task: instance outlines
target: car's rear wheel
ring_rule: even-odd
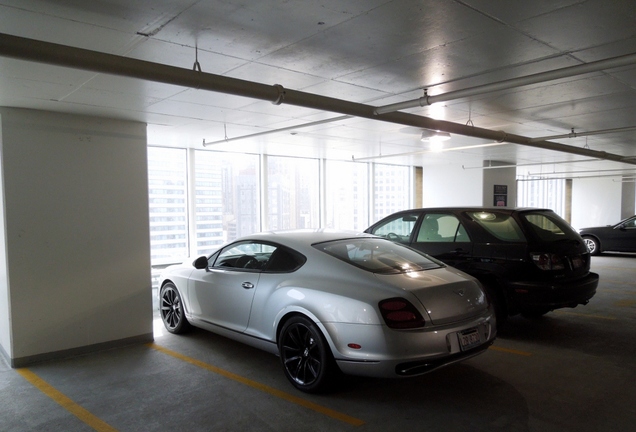
[[[331,351],[323,335],[314,322],[304,316],[294,316],[285,323],[280,333],[278,344],[281,360],[285,375],[296,388],[305,392],[317,392],[326,390],[331,386],[333,375],[337,370]]]
[[[186,319],[182,301],[180,294],[174,284],[170,283],[166,283],[161,289],[160,294],[160,314],[165,327],[170,333],[178,334],[186,331],[190,328],[190,324]]]
[[[598,241],[595,238],[591,237],[583,237],[584,242],[587,247],[590,254],[593,255],[598,255],[600,252],[600,245]]]

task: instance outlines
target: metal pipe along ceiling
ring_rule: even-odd
[[[438,95],[432,96],[426,95],[420,98],[408,101],[397,103],[376,108],[375,113],[380,114],[404,109],[427,106],[437,102],[448,101],[522,86],[550,81],[613,68],[630,65],[636,63],[636,53],[631,54],[588,63],[529,75],[459,90],[453,91]]]
[[[270,101],[275,104],[285,103],[291,105],[409,126],[437,130],[472,137],[501,142],[507,142],[521,145],[636,165],[636,161],[616,154],[575,147],[548,141],[531,142],[531,138],[518,135],[439,120],[407,113],[395,112],[377,115],[373,106],[287,89],[280,85],[269,85],[182,68],[57,44],[9,35],[0,33],[0,56],[66,67],[187,87]]]

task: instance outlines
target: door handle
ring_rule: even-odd
[[[243,288],[246,289],[250,289],[254,288],[254,285],[250,282],[243,282],[242,285]]]
[[[461,248],[458,248],[449,252],[455,255],[465,255],[469,252],[467,251],[466,251]]]

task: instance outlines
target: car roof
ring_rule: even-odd
[[[547,208],[519,207],[511,207],[467,206],[468,207],[457,206],[453,207],[436,207],[418,208],[403,210],[395,213],[421,212],[422,211],[430,212],[439,211],[448,211],[452,212],[461,211],[493,211],[507,213],[534,211],[554,211]]]
[[[287,230],[263,232],[243,237],[235,240],[236,241],[252,240],[273,242],[285,245],[294,248],[302,248],[313,244],[337,240],[363,237],[368,238],[378,238],[373,235],[356,231],[328,229],[298,229],[296,230]]]

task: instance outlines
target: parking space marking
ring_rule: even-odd
[[[39,390],[89,426],[100,432],[116,432],[117,430],[79,405],[49,384],[33,372],[25,368],[15,369],[18,373]]]
[[[622,307],[631,307],[636,306],[636,300],[628,299],[623,299],[625,300],[620,300],[616,302],[615,301],[615,306]]]
[[[562,315],[566,315],[575,316],[590,318],[593,318],[607,320],[616,320],[616,318],[614,317],[601,315],[589,314],[580,313],[568,312],[558,310],[553,312],[556,314]]]
[[[630,295],[636,295],[636,291],[631,291],[616,289],[603,289],[602,292],[605,293],[619,294]],[[628,285],[633,288],[634,283],[632,282],[610,282],[613,284],[621,284]]]
[[[505,348],[493,345],[491,345],[488,349],[507,353],[514,354],[524,356],[532,356],[532,353],[527,352],[513,349]]]
[[[187,356],[153,343],[149,343],[149,347],[183,361],[230,379],[277,397],[312,410],[335,419],[349,424],[355,426],[360,426],[366,423],[361,420],[347,415],[304,399],[252,380]]]
[[[602,266],[598,265],[600,266],[594,266],[593,265],[592,270],[596,271],[600,269],[606,270],[610,270],[629,271],[636,271],[636,268],[628,267],[607,266]]]

